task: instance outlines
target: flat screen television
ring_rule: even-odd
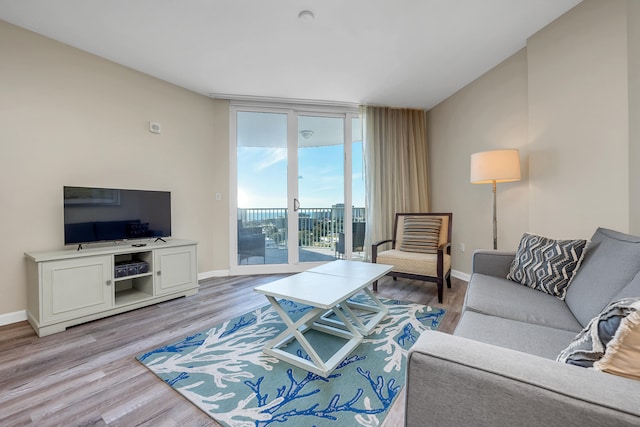
[[[64,241],[65,245],[99,242],[171,237],[171,192],[157,191],[84,187],[64,186]]]

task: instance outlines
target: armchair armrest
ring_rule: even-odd
[[[371,258],[373,263],[375,263],[377,258],[378,248],[380,246],[387,243],[393,243],[394,246],[395,244],[395,240],[391,239],[386,239],[388,240],[383,240],[373,243],[371,247]]]
[[[451,242],[445,242],[438,247],[438,253],[445,253],[450,254],[451,250]]]
[[[567,424],[589,426],[613,425],[620,426],[640,425],[640,408],[636,402],[640,392],[640,382],[571,365],[500,347],[434,331],[425,331],[410,351],[408,356],[405,426],[424,426],[427,419],[430,425],[448,426],[471,425],[567,426]]]
[[[437,277],[444,277],[444,255],[445,253],[450,255],[451,249],[451,242],[445,242],[438,247],[437,252]],[[450,282],[447,282],[449,289],[450,287]]]
[[[509,272],[511,264],[515,256],[515,251],[480,250],[476,250],[473,255],[472,262],[472,272],[500,277],[506,277]]]

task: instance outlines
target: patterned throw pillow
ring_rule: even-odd
[[[507,278],[508,279],[554,296],[564,300],[569,283],[575,274],[582,260],[587,241],[582,239],[574,240],[556,240],[524,232],[514,259],[511,265]]]
[[[626,298],[610,303],[599,315],[592,319],[589,323],[559,355],[556,360],[562,362],[584,367],[593,367],[595,363],[601,359],[604,355],[617,332],[620,327],[622,320],[640,308],[640,297],[634,298]]]
[[[439,244],[439,238],[442,219],[439,217],[417,216],[407,216],[404,218],[402,242],[398,250],[409,252],[414,252],[432,254],[436,254]]]

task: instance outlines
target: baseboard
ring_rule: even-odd
[[[0,326],[2,326],[27,320],[27,314],[26,310],[23,310],[10,313],[0,314]]]
[[[3,326],[27,320],[27,314],[26,310],[23,310],[10,313],[0,314],[0,326]],[[225,277],[229,276],[229,270],[215,270],[207,272],[199,273],[198,280],[204,280],[209,278],[218,277]]]
[[[210,278],[221,277],[228,277],[230,274],[229,270],[214,270],[210,271],[204,272],[198,274],[198,281],[205,280]]]
[[[451,271],[451,275],[456,278],[462,280],[469,282],[471,276],[469,274],[455,270],[452,269]]]

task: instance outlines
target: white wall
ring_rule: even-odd
[[[629,200],[630,204],[629,217],[629,232],[635,235],[640,235],[640,166],[640,120],[640,1],[634,0],[628,0],[627,4],[628,62],[629,92],[629,142],[630,146],[629,155]]]
[[[629,128],[626,26],[626,0],[605,1],[586,0],[529,39],[527,44],[529,84],[530,221],[529,229],[533,232],[559,237],[590,237],[598,225],[626,232],[629,226],[629,203],[628,132]]]
[[[635,0],[586,0],[528,39],[527,47],[431,110],[428,115],[433,211],[454,211],[453,244],[453,270],[471,273],[471,254],[475,249],[491,247],[491,200],[490,189],[468,184],[469,155],[475,151],[511,147],[520,149],[523,180],[517,183],[498,184],[498,227],[499,249],[515,249],[521,233],[528,231],[558,238],[589,238],[599,226],[640,234],[640,166],[640,122],[636,119],[640,111],[640,32],[637,28],[640,6]],[[459,253],[460,242],[466,242],[466,253]]]
[[[522,180],[518,182],[498,184],[497,193],[498,231],[498,249],[512,249],[528,226],[527,111],[527,68],[526,51],[523,49],[431,110],[428,114],[431,195],[432,212],[454,212],[452,240],[453,269],[467,273],[471,271],[471,255],[476,248],[492,248],[492,185],[470,185],[470,155],[475,152],[501,148],[520,148]],[[465,252],[460,251],[461,242],[465,245]]]
[[[0,21],[0,145],[0,196],[2,200],[0,260],[0,315],[24,310],[26,306],[26,280],[24,252],[63,248],[62,187],[68,185],[164,190],[172,191],[173,233],[175,237],[199,240],[199,272],[228,268],[228,201],[215,201],[214,193],[228,194],[228,102],[213,100]],[[162,123],[162,133],[158,135],[148,132],[149,120]]]

